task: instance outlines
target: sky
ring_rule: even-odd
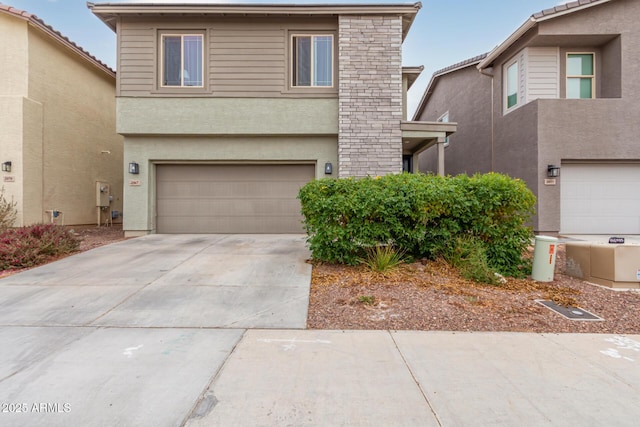
[[[408,94],[408,110],[411,117],[434,71],[489,51],[502,42],[534,13],[566,2],[566,0],[422,0],[422,6],[403,45],[403,65],[408,66],[424,65],[425,69]],[[36,15],[49,25],[114,69],[116,64],[116,35],[90,12],[86,5],[86,0],[0,0],[0,2]],[[295,0],[291,1],[269,0],[171,0],[170,3],[311,3],[315,4],[340,3],[412,3],[412,0]],[[168,2],[161,0],[93,0],[94,3],[119,3],[123,2],[156,3]]]

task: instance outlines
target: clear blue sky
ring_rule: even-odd
[[[433,72],[437,70],[488,51],[504,40],[533,13],[567,2],[565,0],[422,0],[423,5],[403,46],[403,65],[425,65],[425,70],[410,92],[408,104],[409,113],[414,110]],[[87,9],[85,0],[0,0],[0,2],[33,13],[67,37],[113,68],[116,63],[115,34],[100,21]],[[291,1],[269,0],[234,0],[216,2],[221,3],[412,3],[405,0],[343,0],[305,0]],[[175,3],[198,3],[202,0],[174,0]],[[125,0],[93,0],[94,3],[109,2],[128,2]],[[138,0],[137,2],[160,3],[164,0]]]

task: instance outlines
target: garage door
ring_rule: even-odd
[[[315,165],[158,165],[156,169],[157,185],[157,233],[303,233],[301,222],[300,204],[296,197],[301,186],[313,179],[315,175]]]
[[[561,167],[561,233],[590,234],[640,234],[640,164],[568,164]]]

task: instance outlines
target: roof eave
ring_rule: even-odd
[[[421,74],[424,69],[424,66],[402,66],[402,74],[407,76],[407,89],[410,89],[417,79]]]
[[[56,42],[73,52],[92,65],[112,78],[116,78],[116,72],[104,63],[60,33],[47,24],[35,15],[9,6],[4,12],[15,18],[25,21],[28,25],[37,30],[42,32]]]
[[[576,5],[571,4],[567,5],[565,9],[559,10],[554,10],[552,13],[544,14],[545,11],[534,14],[512,34],[503,42],[491,51],[483,61],[479,63],[477,67],[480,71],[491,66],[494,61],[521,37],[528,31],[537,25],[538,23],[553,19],[606,3],[614,0],[592,0],[585,3],[581,3]]]
[[[537,24],[537,20],[531,16],[527,21],[523,24],[503,42],[492,50],[487,56],[487,57],[478,64],[477,67],[480,70],[490,67],[494,60],[510,47],[513,44]]]
[[[449,74],[457,71],[463,69],[476,65],[482,61],[479,59],[475,61],[465,61],[461,62],[459,66],[450,68],[445,68],[432,74],[431,78],[426,88],[415,112],[413,118],[414,122],[421,115],[432,92],[434,87],[441,76]],[[479,55],[480,57],[483,55]]]
[[[251,15],[272,16],[281,15],[285,16],[326,15],[373,15],[378,14],[399,15],[403,17],[403,40],[415,19],[416,15],[422,6],[421,2],[398,4],[300,4],[296,5],[276,4],[233,4],[229,3],[213,4],[198,3],[194,4],[159,3],[97,3],[87,2],[87,7],[102,21],[115,32],[117,16],[128,15],[201,15],[205,14],[222,15]]]

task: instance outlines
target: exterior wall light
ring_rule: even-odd
[[[130,162],[129,165],[129,173],[132,174],[139,174],[139,164],[135,162]]]
[[[2,171],[5,172],[11,172],[12,161],[8,161],[3,163],[2,164]]]
[[[328,162],[324,164],[326,165],[325,166],[324,170],[325,174],[329,175],[332,174],[332,163]]]
[[[560,167],[558,166],[552,165],[548,165],[547,170],[547,176],[550,178],[554,178],[559,176]]]

